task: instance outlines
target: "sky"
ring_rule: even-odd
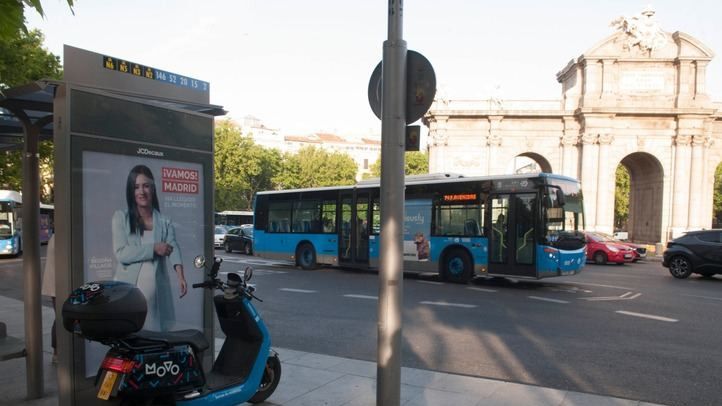
[[[46,15],[43,20],[34,10],[25,11],[28,27],[41,29],[45,36],[45,48],[61,58],[65,44],[210,82],[210,103],[225,107],[229,117],[240,122],[247,114],[258,118],[267,126],[290,136],[328,131],[341,135],[379,135],[382,124],[371,111],[368,100],[368,82],[374,68],[382,59],[383,44],[388,36],[387,0],[154,0],[75,0],[74,16],[64,0],[42,0]],[[722,1],[669,0],[652,2],[629,0],[583,1],[406,0],[404,6],[402,34],[408,48],[424,55],[431,63],[436,74],[437,94],[449,99],[489,99],[555,100],[561,98],[561,87],[555,76],[572,59],[577,58],[615,32],[609,23],[618,16],[635,16],[650,4],[662,29],[668,32],[681,31],[697,39],[718,55],[707,67],[707,89],[713,101],[722,101],[722,42]]]

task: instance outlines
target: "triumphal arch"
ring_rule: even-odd
[[[707,65],[714,56],[712,51],[690,35],[678,31],[671,33],[660,29],[651,10],[646,10],[638,16],[613,20],[616,32],[570,62],[556,76],[562,87],[562,99],[550,101],[500,100],[436,100],[423,120],[430,130],[428,140],[430,172],[455,172],[471,175],[489,175],[509,173],[509,163],[520,157],[532,158],[541,171],[567,175],[581,180],[584,195],[586,229],[612,233],[614,226],[615,172],[618,165],[626,167],[630,175],[630,190],[628,230],[630,240],[652,244],[663,243],[687,230],[712,227],[714,171],[722,161],[722,103],[712,102],[705,86]]]

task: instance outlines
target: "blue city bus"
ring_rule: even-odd
[[[403,253],[405,272],[437,272],[443,280],[465,284],[475,276],[492,276],[533,279],[576,274],[584,267],[586,253],[582,195],[579,181],[572,178],[553,174],[533,174],[472,177],[449,174],[440,174],[409,176],[406,180]],[[377,179],[348,186],[258,192],[254,202],[254,254],[264,258],[290,260],[305,269],[312,269],[321,264],[326,265],[377,270],[379,263],[380,235],[380,187]]]
[[[0,190],[0,255],[11,255],[16,256],[22,253],[22,194],[16,191],[6,190]],[[39,237],[41,244],[46,244],[53,232],[54,206],[41,203],[39,209],[39,220],[40,224]]]

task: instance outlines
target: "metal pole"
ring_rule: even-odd
[[[406,89],[406,43],[402,38],[403,0],[389,0],[388,19],[388,40],[384,42],[382,76],[382,100],[381,203],[381,244],[380,249],[377,370],[377,406],[396,406],[400,404],[400,382],[401,360],[403,269],[404,181]]]
[[[42,335],[41,289],[39,226],[39,170],[38,141],[40,128],[26,120],[22,120],[25,134],[23,164],[22,205],[22,239],[24,283],[24,302],[25,322],[26,362],[27,398],[32,399],[42,398],[44,390]]]

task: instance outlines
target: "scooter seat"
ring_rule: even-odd
[[[184,344],[191,345],[194,349],[196,353],[202,352],[209,348],[209,344],[206,338],[199,330],[187,329],[186,330],[182,330],[167,332],[156,332],[143,330],[134,335],[135,337],[148,340],[165,342],[171,345],[182,345]]]

